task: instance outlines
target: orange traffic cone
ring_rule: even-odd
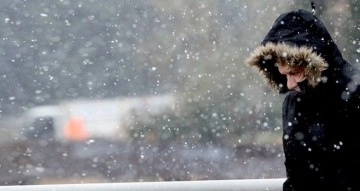
[[[78,141],[87,139],[89,136],[89,135],[84,126],[84,122],[82,118],[76,117],[70,117],[70,118],[65,125],[64,130],[64,134],[67,139],[75,141]]]

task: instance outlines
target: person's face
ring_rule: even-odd
[[[285,75],[287,79],[287,88],[290,90],[301,91],[299,87],[298,86],[298,82],[304,81],[305,77],[303,73],[304,72],[295,72],[294,69],[290,68],[287,64],[283,65],[278,64],[278,69],[280,73],[280,74]]]

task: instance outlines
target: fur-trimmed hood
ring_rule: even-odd
[[[324,59],[313,51],[312,48],[304,47],[296,47],[282,43],[274,44],[276,43],[268,43],[264,46],[261,46],[255,49],[250,57],[246,62],[250,65],[259,68],[261,73],[267,80],[270,85],[275,89],[280,89],[286,84],[285,77],[278,72],[276,66],[278,59],[286,60],[290,67],[297,66],[301,65],[304,69],[304,74],[308,80],[309,86],[315,87],[322,79],[322,72],[327,69],[328,65]],[[274,69],[270,69],[269,67],[274,67]]]
[[[304,10],[295,10],[281,15],[276,19],[272,27],[262,42],[261,45],[254,50],[246,61],[248,65],[256,67],[265,78],[269,85],[276,90],[283,92],[288,91],[286,85],[286,76],[280,74],[277,68],[277,63],[279,59],[285,60],[291,67],[295,66],[300,66],[305,68],[304,72],[309,86],[314,87],[322,83],[327,82],[329,78],[332,79],[336,78],[338,72],[346,63],[336,45],[324,25],[316,16],[309,12]]]

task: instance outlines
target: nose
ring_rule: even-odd
[[[295,89],[298,85],[294,77],[289,75],[287,75],[287,86],[289,90],[291,90]]]

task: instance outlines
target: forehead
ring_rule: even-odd
[[[292,70],[293,69],[286,64],[284,65],[278,64],[278,69],[281,74],[287,74],[291,72]]]

